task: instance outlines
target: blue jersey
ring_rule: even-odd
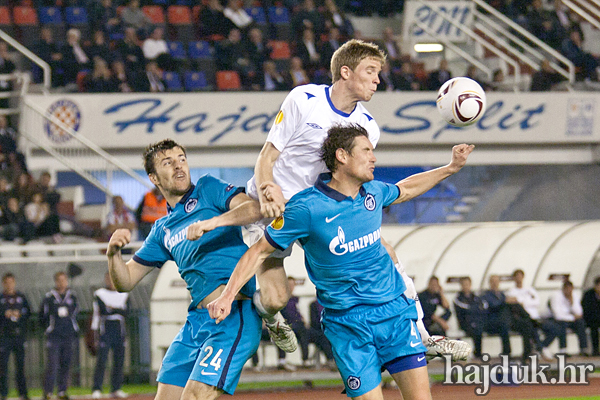
[[[331,174],[322,174],[315,185],[296,194],[287,204],[283,216],[272,223],[265,232],[265,236],[271,245],[279,249],[285,249],[298,239],[305,251],[305,261],[309,277],[316,287],[318,299],[325,308],[343,310],[361,304],[381,304],[397,298],[405,291],[405,284],[380,240],[382,216],[382,208],[388,206],[398,198],[400,192],[397,186],[377,181],[373,181],[363,184],[355,199],[344,195],[327,186],[327,182],[331,179]]]
[[[168,214],[155,222],[150,233],[139,250],[134,255],[133,260],[145,266],[161,267],[166,261],[173,260],[177,264],[180,275],[185,281],[192,297],[190,309],[196,308],[199,302],[221,285],[227,283],[238,261],[248,248],[244,243],[242,238],[241,227],[237,226],[220,227],[203,235],[196,241],[187,241],[187,230],[189,225],[197,221],[209,219],[229,211],[229,204],[232,198],[245,189],[237,188],[209,175],[204,175],[189,190],[174,208],[168,207]],[[240,291],[247,296],[252,296],[255,290],[255,281],[253,277]]]

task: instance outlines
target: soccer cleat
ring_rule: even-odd
[[[111,396],[114,398],[123,399],[128,397],[129,395],[125,392],[124,391],[120,389],[113,392],[112,392]]]
[[[99,390],[94,390],[92,393],[92,399],[97,400],[102,398],[102,392]]]
[[[296,351],[297,347],[297,340],[296,336],[279,311],[275,316],[275,322],[271,323],[265,321],[265,324],[268,329],[269,334],[272,341],[277,347],[286,352],[289,353]]]
[[[426,346],[427,350],[426,355],[428,361],[436,357],[444,357],[444,355],[452,355],[452,361],[462,361],[467,360],[467,358],[471,352],[471,346],[466,342],[458,340],[452,340],[445,337],[436,335],[430,337]]]

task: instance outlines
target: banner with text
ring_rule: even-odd
[[[406,1],[404,8],[403,30],[402,34],[404,39],[414,43],[436,40],[413,23],[417,21],[425,25],[437,35],[445,38],[453,42],[465,42],[468,37],[463,31],[442,17],[441,15],[445,15],[453,21],[471,28],[473,20],[474,3],[470,2],[460,1],[437,1],[433,2],[429,1],[425,4],[415,1]]]
[[[28,95],[26,101],[37,105],[103,148],[143,148],[151,142],[171,137],[187,147],[242,146],[262,146],[286,93],[191,93],[187,94],[96,94]],[[474,125],[466,128],[457,128],[447,125],[437,113],[434,92],[385,92],[376,94],[366,106],[378,123],[382,132],[380,146],[390,145],[453,144],[461,142],[494,144],[591,143],[600,142],[600,130],[595,121],[600,119],[599,110],[595,106],[598,95],[583,93],[488,93],[486,114]],[[31,133],[50,146],[77,146],[77,142],[56,126],[47,122]],[[22,119],[34,118],[24,112]],[[24,130],[28,124],[22,124]]]

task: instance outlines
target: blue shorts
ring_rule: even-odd
[[[183,387],[187,384],[188,380],[198,381],[223,390],[229,394],[233,394],[239,380],[244,364],[257,350],[260,342],[262,326],[262,321],[256,312],[251,300],[239,300],[233,302],[231,314],[217,325],[206,309],[196,309],[189,311],[186,322],[173,341],[165,355],[157,378],[157,382]]]
[[[381,381],[381,369],[383,365],[392,373],[420,367],[425,365],[424,354],[426,350],[416,326],[417,312],[414,301],[402,295],[400,298],[381,305],[362,305],[340,311],[328,309],[324,310],[322,320],[325,335],[331,342],[335,359],[344,383],[348,397],[355,397],[365,394],[377,387]]]

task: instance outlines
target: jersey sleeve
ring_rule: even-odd
[[[369,139],[372,144],[374,148],[378,146],[377,145],[380,139],[380,135],[381,135],[379,127],[375,121],[374,119],[371,119],[365,128],[366,128],[369,135]]]
[[[293,201],[293,198],[286,206],[285,211],[282,216],[274,220],[265,230],[265,237],[272,246],[280,250],[284,250],[297,240],[308,236],[310,227],[310,212],[306,206]]]
[[[373,181],[382,195],[383,203],[382,207],[386,207],[392,204],[400,195],[400,188],[394,184],[386,183],[378,181]]]
[[[237,187],[222,180],[209,175],[205,175],[198,181],[198,186],[202,186],[202,190],[203,196],[207,202],[223,213],[229,211],[230,202],[236,195],[245,191],[245,189],[241,187]]]
[[[266,140],[267,142],[271,142],[278,151],[282,152],[296,131],[301,117],[300,108],[297,101],[298,100],[297,91],[292,91],[285,99],[277,115]]]
[[[163,243],[161,232],[163,224],[155,223],[140,249],[134,254],[133,259],[136,262],[142,265],[150,267],[156,267],[160,268],[166,262],[173,259],[170,253],[168,252]]]

